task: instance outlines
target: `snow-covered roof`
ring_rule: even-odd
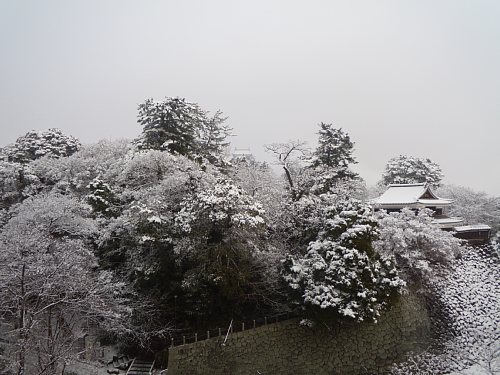
[[[421,196],[425,193],[425,184],[403,184],[397,185],[392,183],[385,192],[379,197],[375,200],[379,204],[389,204],[394,203],[407,204],[416,203]]]
[[[239,149],[235,148],[233,152],[233,155],[238,156],[247,156],[252,155],[252,154],[249,148],[243,149]]]
[[[475,224],[477,225],[473,225],[459,226],[454,228],[455,231],[458,232],[479,231],[487,231],[491,230],[491,227],[487,225],[483,224]]]
[[[460,223],[464,221],[463,218],[457,217],[446,217],[448,218],[434,219],[433,221],[434,223],[439,224],[445,224]]]
[[[460,217],[446,217],[444,218],[434,219],[433,222],[435,224],[439,227],[443,229],[449,228],[447,229],[453,228],[460,224],[464,223],[464,219]]]
[[[440,198],[435,195],[427,184],[423,183],[419,183],[415,184],[391,184],[385,192],[379,197],[372,200],[372,203],[379,207],[390,206],[408,206],[412,207],[433,206],[446,206],[452,203],[452,200]],[[421,198],[427,193],[430,197]]]

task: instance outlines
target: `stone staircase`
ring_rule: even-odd
[[[134,359],[127,372],[126,371],[126,375],[151,375],[153,372],[154,361],[150,361],[142,360],[135,358],[137,359]]]

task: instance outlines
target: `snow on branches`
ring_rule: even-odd
[[[110,272],[98,270],[98,263],[89,242],[97,229],[91,219],[87,217],[89,209],[68,197],[55,195],[45,195],[23,201],[14,211],[14,216],[5,224],[0,234],[0,317],[0,323],[10,330],[6,338],[10,344],[8,354],[9,362],[17,373],[32,373],[26,369],[34,363],[27,361],[27,356],[37,356],[37,373],[56,373],[59,365],[70,359],[75,359],[78,334],[82,321],[92,321],[116,328],[129,317],[131,312],[124,307],[120,294],[123,284],[113,282]]]
[[[148,149],[167,150],[173,153],[179,153],[184,155],[193,151],[194,145],[194,141],[204,119],[204,113],[197,104],[188,102],[184,99],[180,98],[166,98],[161,101],[156,101],[152,99],[148,99],[143,103],[139,105],[138,122],[144,127],[142,136],[137,142],[139,149]]]
[[[136,141],[137,148],[144,150],[151,149],[167,151],[173,154],[184,155],[194,160],[206,159],[211,163],[220,167],[226,165],[223,154],[228,144],[227,137],[231,135],[231,128],[224,124],[227,118],[222,116],[222,112],[217,111],[212,117],[197,104],[189,102],[182,98],[175,98],[167,97],[159,102],[149,98],[139,106],[138,123],[143,126],[143,133]]]
[[[77,139],[71,136],[63,134],[59,129],[50,129],[46,131],[30,131],[25,135],[17,139],[15,143],[4,148],[2,152],[8,161],[24,163],[46,156],[53,157],[62,157],[71,155],[80,149],[81,145]]]
[[[441,169],[438,164],[434,163],[429,159],[419,158],[401,155],[391,159],[387,162],[381,183],[385,185],[394,184],[422,183],[426,182],[434,186],[439,186],[443,176]]]
[[[442,197],[452,199],[453,203],[448,212],[449,216],[455,216],[462,217],[467,223],[472,224],[483,223],[489,225],[492,229],[492,236],[500,230],[500,197],[490,196],[483,192],[479,192],[469,188],[461,186],[449,185],[444,185],[437,190],[437,194]]]
[[[186,197],[181,204],[181,209],[177,217],[177,223],[183,231],[190,232],[193,224],[202,218],[212,223],[223,223],[228,226],[234,225],[239,226],[243,226],[256,227],[264,224],[264,212],[261,205],[256,202],[240,188],[229,181],[224,179],[218,179],[215,185],[211,189],[198,192],[192,197]]]
[[[323,176],[323,184],[327,185],[327,189],[334,181],[344,179],[352,179],[358,176],[349,169],[349,164],[353,164],[357,163],[353,155],[352,156],[354,143],[350,140],[350,136],[340,128],[336,129],[332,124],[319,123],[320,129],[318,133],[318,146],[314,152],[311,159],[310,164],[312,168],[316,169],[319,175],[326,174],[330,177]],[[327,179],[331,182],[326,183]]]
[[[395,257],[398,267],[408,282],[428,284],[446,268],[460,251],[461,241],[454,237],[452,233],[443,231],[434,224],[431,210],[423,209],[416,213],[409,209],[404,209],[400,212],[391,212],[379,211],[376,215],[379,225],[379,238],[374,244],[375,248],[379,253]]]
[[[99,213],[105,216],[112,216],[116,198],[114,193],[110,185],[99,178],[94,178],[88,186],[90,193],[86,197],[86,199],[89,204],[93,208],[94,212]]]
[[[389,305],[390,301],[400,293],[405,284],[398,276],[392,257],[383,257],[373,250],[372,242],[377,236],[377,224],[370,207],[355,200],[337,202],[336,206],[324,207],[320,221],[320,229],[316,239],[310,242],[304,255],[289,255],[283,263],[283,277],[289,288],[295,304],[303,309],[308,313],[325,315],[330,318],[351,319],[357,321],[376,321],[381,311]]]

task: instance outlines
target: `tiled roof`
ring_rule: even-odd
[[[487,225],[483,224],[475,224],[477,225],[473,225],[459,226],[454,228],[455,231],[458,232],[479,231],[487,231],[491,230],[491,227]]]
[[[431,191],[427,184],[423,183],[419,183],[417,184],[391,184],[381,196],[372,200],[372,203],[379,206],[402,205],[417,205],[430,206],[434,205],[439,206],[452,204],[451,200],[439,198]],[[421,198],[427,191],[433,198]]]

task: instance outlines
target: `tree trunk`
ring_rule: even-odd
[[[296,201],[296,194],[292,178],[290,172],[286,166],[283,166],[286,176],[290,186],[292,197],[293,200]]]
[[[20,304],[21,306],[19,314],[19,334],[20,344],[18,368],[17,375],[25,375],[26,349],[26,338],[27,340],[25,329],[25,311],[26,307],[25,294],[25,287],[24,283],[25,277],[26,266],[24,263],[22,267],[21,280],[21,287]]]

